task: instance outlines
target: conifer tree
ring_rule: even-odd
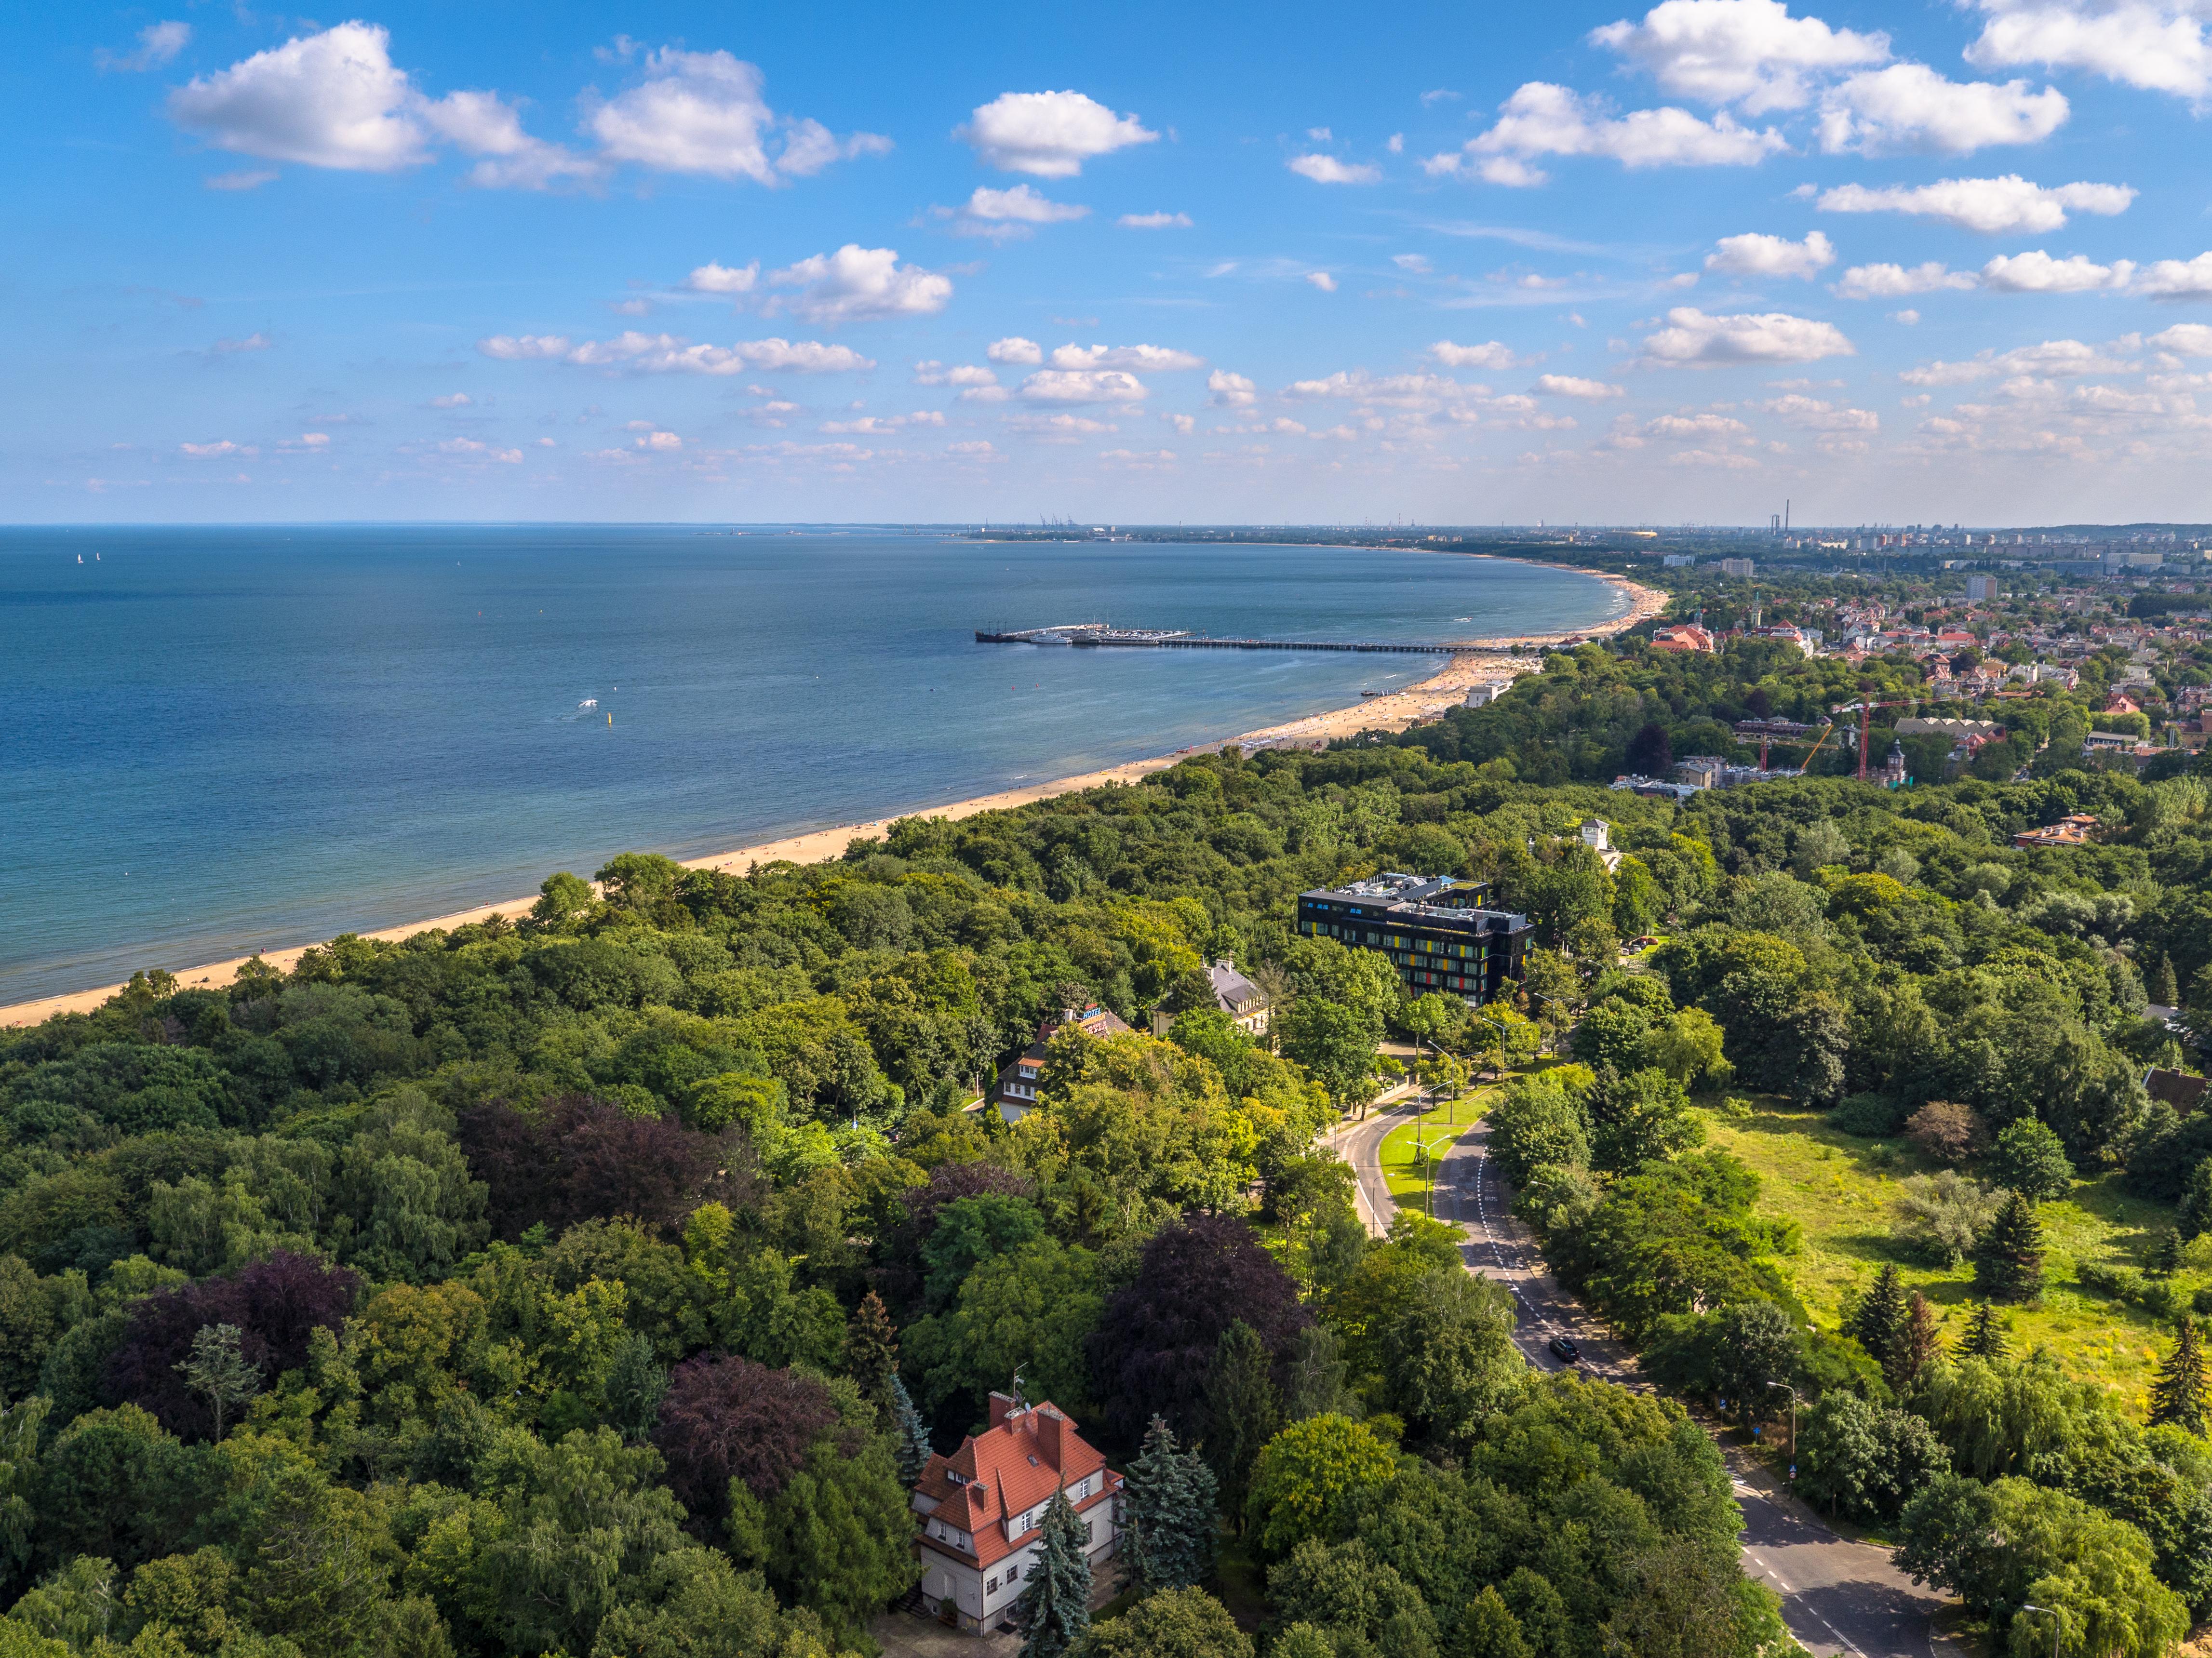
[[[2150,981],[2148,999],[2151,1003],[2164,1007],[2178,1007],[2181,1005],[2178,978],[2170,955],[2162,952]]]
[[[1230,1514],[1241,1514],[1253,1466],[1261,1451],[1281,1426],[1281,1405],[1272,1379],[1272,1358],[1260,1334],[1240,1319],[1231,1323],[1219,1337],[1204,1383],[1207,1424],[1203,1449]]]
[[[1996,1299],[2027,1299],[2039,1292],[2043,1280],[2043,1230],[2033,1205],[2016,1190],[2010,1193],[1974,1250],[1976,1282],[1985,1296]]]
[[[1179,1450],[1172,1430],[1157,1413],[1152,1419],[1139,1455],[1127,1469],[1124,1508],[1133,1569],[1148,1589],[1170,1590],[1196,1586],[1212,1575],[1218,1531],[1215,1476],[1195,1451]]]
[[[1939,1356],[1942,1347],[1932,1308],[1923,1294],[1917,1291],[1911,1294],[1905,1324],[1899,1341],[1895,1364],[1885,1372],[1893,1388],[1900,1390],[1908,1386],[1928,1363]]]
[[[2206,1158],[2195,1165],[2185,1181],[2177,1214],[2177,1229],[2185,1242],[2212,1230],[2212,1158]]]
[[[1893,1262],[1882,1266],[1874,1284],[1853,1315],[1850,1331],[1887,1374],[1898,1363],[1909,1311],[1898,1267]]]
[[[845,1373],[857,1383],[864,1395],[884,1413],[890,1400],[890,1383],[896,1374],[898,1349],[896,1332],[883,1301],[874,1291],[866,1293],[848,1318],[843,1355]]]
[[[926,1470],[933,1453],[927,1431],[902,1380],[895,1371],[890,1375],[889,1388],[890,1424],[894,1444],[894,1456],[900,1481],[909,1488],[917,1483]]]
[[[1079,1640],[1089,1627],[1088,1605],[1091,1585],[1085,1526],[1061,1491],[1056,1492],[1044,1514],[1037,1555],[1027,1572],[1017,1607],[1024,1626],[1020,1658],[1057,1658]]]
[[[659,1405],[668,1388],[669,1373],[658,1361],[652,1338],[635,1332],[624,1339],[617,1350],[603,1389],[608,1420],[630,1443],[640,1442],[651,1433],[657,1421]]]
[[[2151,1270],[2160,1276],[2171,1276],[2181,1265],[2182,1240],[2177,1229],[2168,1228],[2163,1230],[2154,1248],[2150,1262]]]
[[[1991,1304],[1984,1301],[1977,1306],[1960,1349],[1962,1353],[1990,1360],[2002,1358],[2008,1354],[2008,1346]]]
[[[2176,1348],[2160,1368],[2151,1390],[2150,1421],[2154,1424],[2174,1424],[2202,1437],[2206,1433],[2208,1417],[2208,1380],[2205,1360],[2193,1318],[2184,1316]]]

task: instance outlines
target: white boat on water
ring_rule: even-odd
[[[578,706],[583,709],[592,709],[598,707],[597,698],[588,698],[581,701]]]

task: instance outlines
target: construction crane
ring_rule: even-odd
[[[1858,715],[1858,735],[1857,780],[1867,781],[1869,716],[1872,709],[1877,708],[1909,708],[1915,705],[1911,699],[1893,699],[1881,700],[1863,699],[1859,701],[1836,706],[1832,714],[1843,714],[1856,712]]]

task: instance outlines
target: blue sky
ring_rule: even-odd
[[[211,3],[15,15],[4,89],[19,131],[0,266],[13,305],[0,474],[15,520],[1080,519],[1088,521],[1762,522],[1788,498],[1799,523],[2212,519],[2212,0],[1979,0],[1919,6],[1668,0],[1656,9],[1393,6],[1357,19],[1316,5],[1016,8],[401,5],[317,19]]]

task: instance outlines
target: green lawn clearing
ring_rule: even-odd
[[[1377,1152],[1380,1164],[1393,1199],[1401,1206],[1421,1210],[1427,1197],[1436,1160],[1443,1156],[1450,1143],[1479,1120],[1495,1089],[1474,1089],[1456,1102],[1443,1102],[1418,1118],[1407,1118],[1384,1136]],[[1419,1146],[1426,1145],[1431,1162],[1425,1172]]]
[[[1796,1111],[1774,1101],[1760,1101],[1749,1115],[1735,1118],[1707,1112],[1711,1143],[1734,1153],[1760,1175],[1762,1210],[1795,1221],[1803,1234],[1801,1251],[1779,1263],[1814,1316],[1825,1327],[1835,1327],[1847,1291],[1865,1290],[1884,1262],[1895,1261],[1908,1289],[1918,1289],[1932,1303],[1947,1339],[1956,1339],[1975,1303],[1971,1264],[1947,1272],[1925,1265],[1895,1235],[1894,1200],[1902,1178],[1937,1169],[1904,1140],[1867,1140],[1838,1132],[1822,1113]],[[2089,1291],[2075,1279],[2081,1265],[2140,1267],[2172,1215],[2171,1208],[2127,1196],[2116,1170],[2075,1184],[2069,1198],[2040,1206],[2046,1239],[2046,1289],[2039,1303],[2002,1309],[2014,1352],[2047,1346],[2070,1372],[2104,1385],[2130,1412],[2140,1418],[2159,1357],[2172,1344],[2172,1328],[2141,1307]],[[2192,1265],[2173,1281],[2186,1291],[2212,1281],[2212,1272],[2194,1269],[2209,1252],[2192,1248]]]

